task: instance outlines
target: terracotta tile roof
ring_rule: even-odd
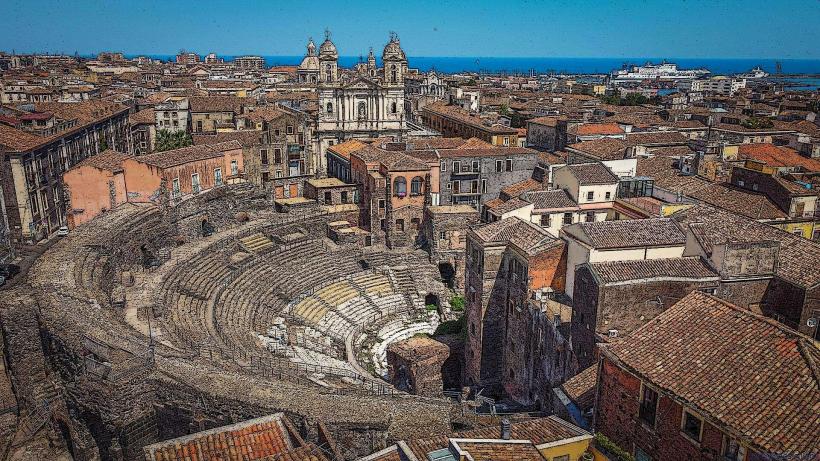
[[[516,130],[511,128],[496,124],[490,125],[486,124],[480,117],[470,114],[459,107],[446,105],[444,102],[436,102],[427,105],[422,109],[445,117],[450,118],[479,129],[497,134],[516,134]]]
[[[479,226],[470,230],[476,237],[486,243],[507,244],[507,243],[514,244],[523,251],[529,253],[545,246],[550,245],[556,241],[546,230],[530,222],[521,219],[517,217],[510,218]]]
[[[445,149],[451,149],[461,147],[466,141],[462,138],[455,137],[451,138],[428,138],[410,139],[406,141],[407,150]]]
[[[155,113],[153,108],[146,108],[129,116],[129,124],[131,125],[148,124],[152,125],[156,123]]]
[[[20,120],[49,120],[55,116],[50,112],[35,112],[33,113],[24,113],[19,116]]]
[[[565,395],[584,411],[594,405],[595,391],[598,378],[598,368],[596,364],[587,368],[565,382],[561,387]]]
[[[215,144],[196,145],[168,151],[153,153],[136,158],[137,161],[155,166],[161,168],[168,168],[192,162],[223,156],[226,151],[243,148],[238,141],[228,141]]]
[[[349,160],[351,153],[355,152],[369,145],[355,139],[352,139],[339,144],[328,147],[328,150],[332,152],[345,159]]]
[[[706,129],[707,127],[701,121],[697,120],[677,120],[679,121],[666,122],[662,125],[675,128],[684,129]]]
[[[793,130],[784,130],[773,127],[769,128],[748,128],[739,124],[721,123],[713,124],[713,130],[718,131],[724,131],[750,134],[754,133],[775,134],[785,133]]]
[[[21,152],[32,149],[48,141],[44,138],[28,132],[2,124],[0,124],[0,145],[4,146],[12,151]]]
[[[251,98],[238,97],[234,96],[197,96],[189,98],[189,105],[191,112],[195,113],[214,112],[233,112],[237,114],[241,113],[243,105],[254,105],[255,101]]]
[[[544,117],[539,117],[527,120],[528,123],[532,123],[541,125],[546,126],[553,127],[557,126],[558,122],[562,120],[566,120],[566,117],[556,116],[542,116]]]
[[[743,159],[751,159],[763,162],[772,167],[801,167],[810,172],[820,172],[820,161],[814,159],[803,157],[791,148],[765,143],[758,144],[741,144],[738,148],[738,156]]]
[[[478,138],[472,137],[465,141],[464,143],[457,147],[457,149],[474,149],[493,148],[492,144]]]
[[[713,182],[697,176],[681,174],[679,170],[672,165],[677,161],[674,157],[663,157],[659,156],[654,158],[639,158],[637,172],[639,176],[645,176],[653,178],[656,186],[674,193],[678,193],[705,203],[731,211],[753,219],[779,219],[788,216],[764,194],[750,191],[727,184]]]
[[[259,461],[329,461],[320,448],[316,445],[312,443],[283,453],[276,454],[265,458]]]
[[[360,149],[351,153],[351,157],[355,156],[366,163],[379,163],[385,167],[388,171],[421,171],[430,169],[428,165],[403,152],[397,151],[390,151],[381,149],[372,145],[365,145]]]
[[[358,458],[357,461],[404,461],[401,456],[397,445],[392,445],[385,449],[362,458]],[[419,460],[424,460],[427,458],[422,458]]]
[[[655,114],[647,113],[623,113],[603,118],[604,122],[611,122],[635,126],[641,128],[645,128],[663,125],[664,121],[661,117]]]
[[[2,124],[0,124],[0,144],[6,147],[11,152],[24,152],[60,139],[84,128],[91,124],[128,111],[128,107],[115,103],[99,100],[88,100],[75,103],[65,103],[55,102],[35,104],[35,110],[49,112],[63,120],[77,120],[77,124],[71,128],[48,136],[40,136]]]
[[[122,163],[125,159],[133,157],[130,155],[109,149],[96,155],[93,155],[83,160],[73,167],[72,170],[81,167],[91,167],[114,172],[122,169]]]
[[[567,153],[562,151],[550,152],[539,152],[539,162],[545,165],[555,165],[567,163],[566,162]]]
[[[271,458],[275,455],[281,455],[295,448],[286,428],[283,414],[277,414],[266,416],[185,436],[146,446],[143,449],[149,457],[155,461],[190,461],[195,459],[202,460],[248,461],[288,458]]]
[[[792,234],[777,228],[719,208],[707,205],[699,205],[679,211],[670,216],[684,228],[696,230],[701,245],[705,247],[707,253],[715,246],[730,243],[749,243],[767,241],[778,241],[780,245],[776,275],[801,287],[813,287],[820,284],[820,273],[817,269],[820,265],[820,244]]]
[[[251,112],[245,114],[241,116],[254,121],[271,121],[287,115],[284,111],[276,108],[267,106],[269,107],[262,107],[256,108]]]
[[[522,198],[534,205],[534,210],[549,210],[560,209],[577,208],[577,205],[565,190],[561,189],[554,189],[556,190],[537,191],[525,193]]]
[[[676,131],[658,131],[656,132],[640,132],[627,134],[625,140],[627,146],[634,146],[641,145],[645,146],[658,145],[662,145],[666,146],[673,145],[684,145],[688,144],[689,139],[681,133]]]
[[[523,421],[511,422],[510,433],[512,440],[524,440],[532,442],[530,447],[580,436],[586,436],[590,433],[555,416],[544,417]],[[428,460],[427,454],[433,451],[448,448],[450,438],[459,439],[483,439],[497,440],[502,438],[500,426],[494,425],[451,434],[450,436],[442,435],[407,441],[406,445],[419,461]],[[516,460],[521,458],[510,458]],[[382,461],[382,457],[377,460]]]
[[[683,279],[714,279],[716,284],[719,279],[718,275],[714,272],[698,257],[683,257],[681,258],[671,258],[642,260],[595,262],[590,264],[593,273],[604,283],[612,283],[648,279],[676,280]]]
[[[501,192],[510,198],[519,196],[525,192],[543,189],[543,186],[540,182],[530,178],[520,182],[512,184],[503,188]]]
[[[532,444],[522,443],[515,443],[510,441],[498,442],[481,442],[475,441],[469,442],[459,441],[458,445],[462,453],[469,453],[469,459],[476,461],[545,461],[545,459],[537,449]]]
[[[561,169],[566,168],[572,175],[576,177],[581,185],[615,184],[619,181],[618,177],[607,167],[600,163],[584,163],[582,164],[570,164],[560,168]]]
[[[490,201],[493,202],[492,207],[489,202],[486,205],[487,210],[498,216],[501,216],[505,214],[518,209],[523,208],[530,205],[530,203],[521,199],[517,197],[514,197],[506,201],[498,201],[500,202]]]
[[[616,123],[587,123],[576,126],[575,133],[580,136],[589,135],[611,135],[624,134],[624,130]]]
[[[785,130],[791,130],[808,135],[814,138],[820,138],[820,126],[807,120],[803,120],[791,122],[774,120],[773,123],[775,128]]]
[[[643,247],[672,246],[681,246],[686,244],[686,236],[674,220],[667,218],[652,218],[648,219],[623,220],[578,223],[565,227],[561,230],[597,249],[636,248]]]
[[[820,350],[812,340],[776,322],[711,296],[695,291],[619,342],[603,347],[603,353],[618,360],[620,365],[707,418],[710,423],[752,445],[756,451],[775,454],[784,459],[812,459],[820,453],[817,436],[820,432],[820,393],[818,369]]]
[[[624,158],[626,147],[626,142],[620,139],[612,138],[602,138],[568,145],[566,149],[573,149],[601,160],[615,160]]]
[[[35,103],[35,110],[42,112],[50,112],[59,118],[65,120],[71,120],[76,119],[79,124],[89,124],[111,116],[128,110],[128,108],[120,104],[98,99],[92,99],[74,103],[52,102]]]

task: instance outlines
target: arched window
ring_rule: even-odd
[[[397,114],[397,106],[396,102],[392,102],[391,105],[391,113],[395,114],[396,112]]]
[[[330,83],[332,80],[332,68],[331,64],[327,64],[326,67],[326,82]]]
[[[365,102],[361,100],[358,104],[357,115],[359,120],[366,120],[367,118],[367,107]]]
[[[396,83],[397,81],[397,68],[395,64],[391,66],[391,81],[392,83]]]
[[[422,191],[423,180],[422,178],[417,176],[412,179],[411,184],[411,195],[421,195]]]
[[[326,106],[326,111],[328,114],[332,114],[333,112],[333,108],[332,103],[328,102]]]
[[[397,177],[394,181],[394,195],[398,197],[405,197],[407,193],[406,186],[406,179],[403,177]]]
[[[431,84],[430,87],[430,94],[434,94],[433,95],[437,94],[437,88],[435,84]]]

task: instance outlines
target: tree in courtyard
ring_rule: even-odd
[[[184,131],[180,131],[172,132],[165,129],[157,131],[156,144],[156,151],[159,152],[176,149],[189,146],[193,144],[191,136]]]

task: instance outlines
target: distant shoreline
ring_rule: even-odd
[[[532,71],[539,74],[545,73],[599,75],[607,74],[628,64],[638,65],[648,62],[661,62],[664,58],[650,57],[616,58],[550,58],[462,57],[420,57],[408,56],[409,66],[425,72],[433,69],[444,73],[475,72],[519,74],[526,74]],[[764,59],[742,58],[667,58],[666,61],[676,63],[682,69],[706,68],[714,74],[738,74],[746,72],[758,66],[771,74],[775,74],[777,61],[781,63],[783,76],[815,78],[820,75],[820,59]],[[300,63],[304,56],[262,56],[267,66],[292,66]],[[345,67],[353,67],[359,60],[360,56],[340,56],[339,65]],[[141,55],[163,60],[173,59],[175,55],[157,54]],[[237,57],[232,55],[217,55],[227,61],[231,61]],[[128,59],[140,56],[127,54]]]

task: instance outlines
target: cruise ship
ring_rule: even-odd
[[[707,75],[711,72],[705,69],[682,70],[678,69],[677,64],[664,62],[659,64],[648,63],[642,66],[633,66],[611,72],[611,81],[615,83],[620,82],[624,82],[646,80],[671,80],[696,79]]]
[[[739,78],[754,79],[760,79],[768,77],[770,74],[766,72],[759,66],[757,66],[749,71],[749,72],[738,75]]]

